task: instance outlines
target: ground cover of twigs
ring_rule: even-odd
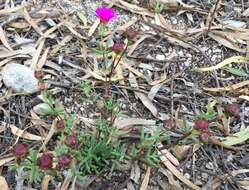
[[[32,190],[84,190],[126,189],[131,190],[179,190],[183,189],[206,190],[214,190],[249,189],[249,21],[249,2],[240,0],[103,0],[0,0],[0,190]]]

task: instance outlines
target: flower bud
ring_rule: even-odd
[[[78,140],[75,134],[70,134],[72,135],[68,135],[65,140],[66,145],[67,145],[73,149],[76,149],[78,145]]]
[[[200,133],[199,136],[199,140],[205,144],[211,143],[210,142],[210,134],[206,133]]]
[[[114,44],[111,48],[112,51],[118,54],[119,53],[120,53],[124,50],[125,44],[121,42],[118,42],[114,43]]]
[[[124,32],[126,33],[124,33],[127,38],[129,39],[133,39],[137,36],[138,32],[134,29],[133,28],[129,28]]]
[[[45,169],[51,169],[53,164],[53,157],[54,157],[52,153],[43,153],[42,156],[37,159],[37,164],[40,168]]]
[[[63,120],[61,118],[57,123],[56,125],[57,129],[62,130],[65,128],[65,124]]]
[[[71,156],[67,154],[62,154],[64,155],[60,155],[58,158],[58,168],[64,168],[69,166],[72,160]]]
[[[208,129],[209,123],[209,121],[200,119],[199,119],[195,121],[195,128],[201,130],[203,130]]]
[[[35,77],[38,78],[42,78],[44,76],[44,72],[41,70],[36,70],[34,73]]]
[[[227,113],[233,116],[234,116],[238,117],[240,114],[240,105],[238,104],[226,104],[224,108]]]
[[[27,155],[28,151],[28,145],[21,143],[17,144],[16,144],[14,148],[14,153],[15,157],[20,158],[18,159],[23,158]]]

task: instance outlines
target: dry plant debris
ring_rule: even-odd
[[[192,0],[103,0],[16,0],[0,1],[0,155],[0,187],[4,190],[40,189],[45,190],[59,189],[63,190],[90,189],[126,189],[130,190],[169,189],[249,189],[249,38],[249,5],[248,1]]]

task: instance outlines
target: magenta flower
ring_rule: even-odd
[[[96,9],[96,16],[100,18],[98,19],[102,20],[100,21],[106,23],[110,21],[110,20],[116,16],[116,11],[115,13],[114,9],[106,7],[100,7]]]

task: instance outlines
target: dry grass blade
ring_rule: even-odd
[[[147,190],[149,182],[151,170],[151,167],[148,166],[146,172],[146,173],[142,182],[141,187],[140,185],[140,190]]]
[[[221,68],[229,64],[234,63],[248,63],[247,59],[245,57],[241,56],[235,56],[228,58],[224,60],[218,64],[217,65],[203,68],[195,68],[194,70],[196,71],[203,72],[216,70]]]
[[[245,86],[249,85],[249,80],[248,80],[235,84],[225,87],[215,88],[203,88],[204,90],[212,92],[219,92],[230,91],[232,92],[236,90]],[[246,88],[244,92],[246,93],[248,93],[248,88]],[[242,92],[244,91],[235,91],[238,92]]]

